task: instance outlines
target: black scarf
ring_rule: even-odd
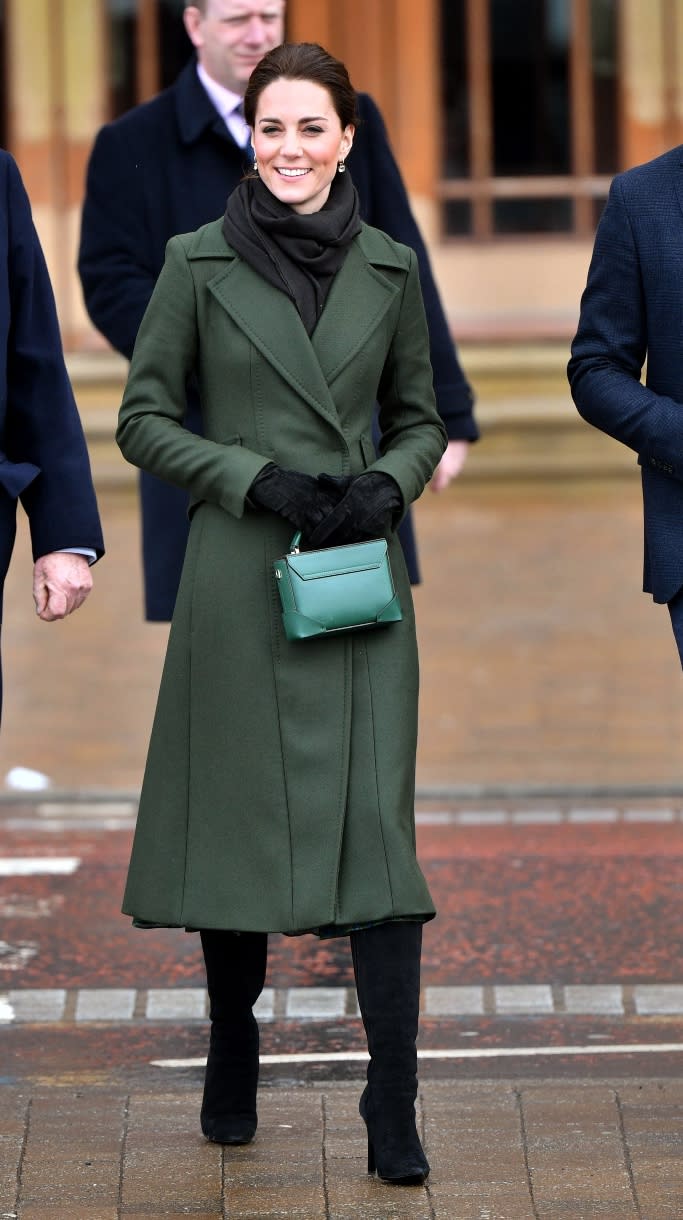
[[[351,240],[361,231],[358,196],[348,174],[337,174],[333,180],[327,201],[318,212],[301,215],[276,198],[258,177],[243,180],[229,197],[223,222],[223,233],[227,241],[245,261],[268,281],[292,299],[310,336],[315,328],[323,309],[334,277],[344,262]]]

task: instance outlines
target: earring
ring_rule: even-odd
[[[258,173],[258,163],[256,157],[254,157],[253,164],[253,170],[257,175]]]
[[[346,168],[345,163],[342,159],[338,163],[338,170],[339,174],[342,174],[346,172]]]

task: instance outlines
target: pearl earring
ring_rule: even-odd
[[[342,159],[338,163],[338,171],[341,175],[342,174],[346,172],[346,168],[345,163]]]
[[[258,173],[258,163],[256,157],[254,157],[253,166],[253,170],[257,175]]]

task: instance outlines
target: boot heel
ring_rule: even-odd
[[[368,1135],[367,1164],[367,1171],[369,1175],[374,1175],[376,1171],[376,1163],[373,1143]]]

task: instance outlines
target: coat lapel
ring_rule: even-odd
[[[399,290],[369,262],[360,244],[355,241],[351,246],[343,265],[335,278],[323,313],[312,337],[312,344],[327,384],[331,383],[357,354],[384,317]]]
[[[264,357],[311,407],[326,418],[338,432],[342,429],[329,385],[356,355],[380,323],[399,291],[374,263],[396,266],[402,265],[387,243],[382,243],[379,257],[375,258],[377,242],[367,241],[365,232],[351,245],[347,257],[334,282],[321,318],[310,340],[295,306],[284,294],[268,283],[226,246],[218,226],[210,225],[190,253],[191,258],[224,257],[228,264],[208,280],[208,288],[237,326],[245,332]]]
[[[241,259],[232,258],[227,268],[209,281],[208,288],[237,325],[244,331],[264,357],[311,407],[327,419],[340,432],[340,425],[335,405],[320,365],[294,304],[275,287],[269,284]]]

